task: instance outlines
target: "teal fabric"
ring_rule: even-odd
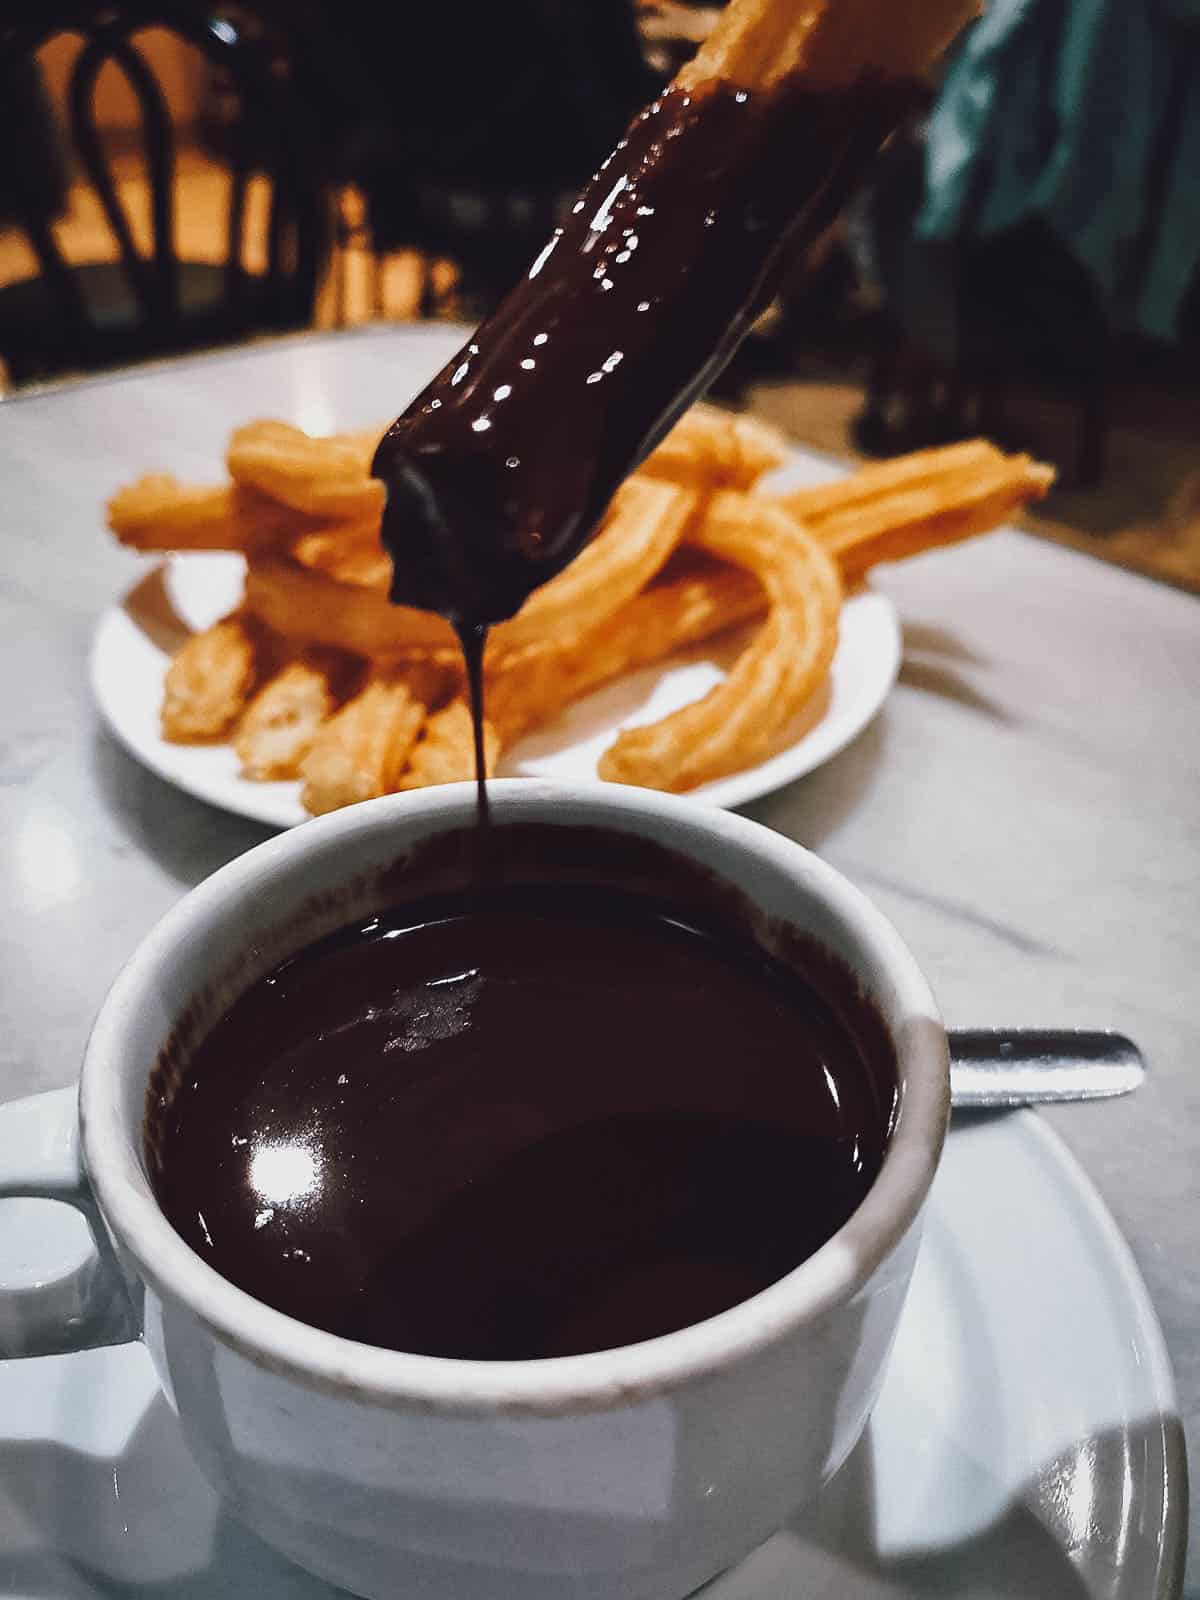
[[[917,221],[917,234],[929,240],[984,239],[1040,217],[1093,278],[1113,325],[1167,341],[1175,336],[1181,303],[1200,263],[1200,0],[990,0],[985,14],[966,37],[948,70],[927,127],[926,198]],[[1147,214],[1157,193],[1163,198],[1155,216]],[[1165,155],[1165,172],[1157,178],[1154,170]]]

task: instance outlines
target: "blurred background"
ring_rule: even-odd
[[[66,4],[59,0],[7,0],[0,28],[0,389],[4,393],[136,362],[280,333],[429,318],[477,320],[503,295],[638,106],[669,79],[711,28],[720,7],[680,0],[410,0],[384,9],[367,0],[254,0],[254,4]],[[990,0],[835,227],[793,270],[778,299],[720,382],[715,398],[765,414],[802,442],[841,458],[886,455],[981,432],[1055,462],[1061,480],[1031,529],[1200,592],[1200,0]]]

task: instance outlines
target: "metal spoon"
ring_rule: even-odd
[[[952,1104],[957,1108],[1009,1106],[1034,1103],[1107,1098],[1128,1093],[1140,1087],[1146,1075],[1146,1064],[1137,1046],[1119,1033],[1103,1031],[1021,1029],[980,1029],[949,1032]]]

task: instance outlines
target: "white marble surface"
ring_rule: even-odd
[[[879,573],[905,619],[906,655],[900,683],[882,715],[851,748],[819,772],[750,808],[753,816],[810,844],[862,885],[893,919],[927,970],[950,1023],[1116,1026],[1140,1042],[1152,1067],[1148,1085],[1128,1101],[1058,1109],[1050,1117],[1084,1164],[1128,1236],[1161,1318],[1176,1371],[1192,1463],[1200,1462],[1200,787],[1200,601],[1017,533],[1003,533]],[[147,469],[211,479],[230,427],[255,415],[277,414],[313,428],[369,422],[399,405],[414,338],[426,341],[431,369],[453,347],[453,334],[436,328],[303,338],[18,399],[0,406],[0,826],[0,1099],[60,1085],[74,1077],[92,1015],[117,969],[160,913],[205,874],[266,833],[181,795],[133,764],[99,728],[84,682],[90,632],[99,610],[144,568],[103,533],[101,503],[118,484]],[[1200,1521],[1194,1508],[1188,1596],[1200,1597]]]

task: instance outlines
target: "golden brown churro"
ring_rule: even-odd
[[[494,629],[486,670],[488,767],[519,739],[598,686],[739,624],[756,623],[726,681],[704,699],[655,724],[622,732],[603,759],[601,773],[619,781],[686,789],[757,760],[799,709],[814,705],[836,640],[837,584],[856,582],[871,566],[987,530],[1045,492],[1051,469],[977,439],[865,467],[830,483],[773,494],[760,481],[789,454],[785,440],[767,425],[704,406],[691,411],[615,498],[601,531],[577,561],[535,593],[516,617]],[[236,485],[194,490],[171,479],[147,479],[114,497],[110,514],[119,537],[144,549],[240,547],[248,558],[243,608],[182,645],[165,674],[163,735],[177,741],[231,739],[249,779],[302,777],[304,804],[318,812],[395,789],[468,778],[473,774],[472,736],[456,640],[441,617],[388,603],[390,564],[380,542],[378,509],[330,515],[329,507],[359,504],[372,434],[299,444],[291,431],[271,423],[239,431],[243,449],[276,450],[276,468],[293,500],[306,480],[322,516]]]

